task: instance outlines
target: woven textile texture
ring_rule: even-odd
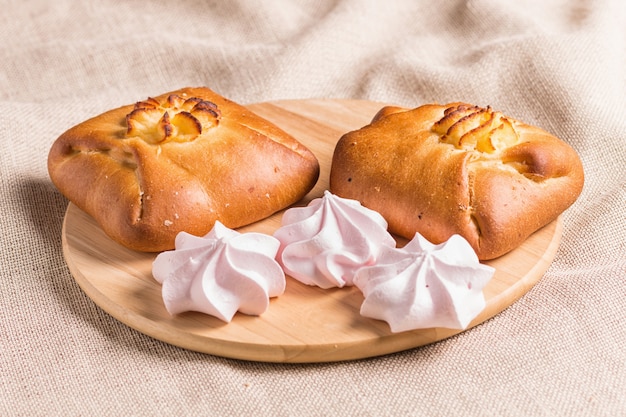
[[[490,0],[408,1],[310,0],[293,2],[273,0],[191,1],[0,1],[0,391],[0,416],[136,415],[415,416],[626,416],[626,105],[626,3],[620,0],[520,0],[513,2]],[[61,242],[62,222],[68,202],[51,183],[45,166],[51,143],[68,128],[103,111],[186,86],[202,85],[243,104],[283,99],[332,98],[364,99],[413,107],[426,103],[462,101],[495,108],[517,119],[544,128],[572,145],[583,161],[587,181],[580,198],[563,216],[563,236],[556,257],[543,278],[520,300],[484,324],[438,343],[381,357],[348,362],[294,365],[246,362],[193,352],[163,343],[122,324],[100,309],[78,286],[65,263]]]

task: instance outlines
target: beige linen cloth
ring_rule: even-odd
[[[358,0],[298,1],[22,1],[0,0],[0,415],[118,415],[429,416],[525,416],[626,415],[626,2],[619,0],[538,0],[362,1]],[[61,251],[61,225],[68,202],[50,182],[45,164],[50,145],[64,130],[103,111],[184,86],[205,85],[241,103],[300,98],[356,98],[413,106],[429,102],[465,101],[493,108],[549,131],[571,144],[580,153],[586,172],[586,184],[578,201],[565,213],[562,242],[552,266],[534,288],[509,308],[480,326],[439,343],[381,357],[342,363],[292,365],[246,362],[192,352],[157,341],[113,319],[82,292],[68,270]]]

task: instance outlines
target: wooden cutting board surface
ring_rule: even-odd
[[[160,285],[152,278],[151,269],[155,255],[128,250],[109,239],[91,217],[70,203],[65,216],[62,234],[64,254],[72,275],[83,290],[98,306],[121,322],[151,337],[182,348],[229,358],[268,362],[327,362],[365,358],[396,352],[436,342],[457,334],[458,330],[438,328],[392,333],[385,322],[363,317],[359,312],[364,297],[355,287],[326,290],[304,285],[288,276],[285,294],[272,300],[268,311],[259,317],[236,314],[232,322],[227,324],[211,316],[193,312],[170,317],[163,304]],[[320,180],[302,204],[322,195],[327,188],[332,154],[336,142],[343,133],[365,126],[381,107],[381,103],[351,100],[320,100],[279,101],[248,105],[251,110],[273,122],[308,146],[319,158],[321,169]],[[496,268],[496,273],[484,290],[487,306],[468,328],[478,325],[502,311],[524,295],[543,275],[552,261],[558,248],[562,232],[562,222],[560,218],[532,235],[522,246],[502,257],[485,263]],[[272,233],[280,226],[281,213],[239,230]]]

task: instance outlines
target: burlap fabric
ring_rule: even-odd
[[[0,0],[0,415],[203,415],[516,416],[626,415],[626,4],[620,0],[534,1],[270,1],[22,1]],[[243,362],[183,350],[145,336],[108,316],[81,291],[67,268],[61,250],[61,224],[68,201],[51,185],[46,168],[47,151],[57,136],[76,123],[114,107],[187,85],[205,85],[241,103],[296,98],[360,98],[408,106],[459,100],[491,106],[521,120],[543,127],[567,141],[580,153],[586,172],[586,186],[578,201],[565,214],[562,244],[548,272],[524,298],[483,325],[440,343],[382,357],[345,363],[288,365]]]

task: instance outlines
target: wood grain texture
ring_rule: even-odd
[[[200,352],[229,358],[268,362],[327,362],[358,359],[382,355],[433,343],[457,334],[458,330],[438,328],[418,330],[393,334],[385,322],[362,317],[359,312],[363,298],[359,290],[353,287],[327,290],[307,286],[287,276],[287,289],[282,296],[272,299],[268,311],[259,317],[236,314],[232,322],[227,324],[211,316],[193,312],[170,316],[165,309],[161,296],[161,286],[152,278],[151,269],[155,254],[135,252],[118,245],[106,236],[92,218],[70,203],[63,223],[62,240],[64,254],[72,275],[83,290],[98,306],[121,322],[147,335],[173,345]],[[334,145],[342,134],[366,124],[384,104],[366,101],[321,100],[290,100],[255,104],[248,107],[293,135],[312,150],[320,161],[321,173],[319,182],[300,204],[304,205],[313,198],[320,197],[328,186],[328,178]],[[485,263],[496,268],[496,273],[484,290],[487,306],[468,328],[475,326],[494,316],[518,300],[542,277],[556,254],[562,233],[562,222],[560,218],[533,234],[521,247],[499,258]],[[238,230],[272,233],[280,226],[281,211],[273,216]]]

